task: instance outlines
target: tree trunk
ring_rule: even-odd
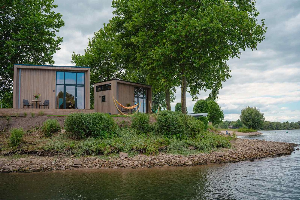
[[[165,92],[166,97],[165,98],[166,104],[166,108],[167,110],[171,110],[170,99],[170,89],[166,89]]]
[[[184,73],[184,69],[182,72],[182,77],[181,92],[181,105],[182,113],[185,114],[186,114],[186,94],[187,86],[186,77]]]

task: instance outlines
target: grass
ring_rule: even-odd
[[[59,117],[64,117],[69,115],[47,115],[47,117],[52,117],[50,116]]]
[[[242,129],[238,129],[238,132],[248,133],[253,132],[257,132],[257,130],[244,128],[240,128]]]

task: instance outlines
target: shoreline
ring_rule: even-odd
[[[294,151],[294,147],[298,145],[291,143],[256,140],[240,139],[239,138],[232,141],[232,149],[222,149],[209,153],[204,153],[186,156],[181,155],[159,154],[155,156],[138,155],[133,157],[128,157],[122,152],[118,158],[105,159],[95,156],[85,156],[77,158],[70,156],[45,156],[31,155],[27,157],[19,158],[14,158],[14,156],[0,157],[0,173],[23,172],[39,172],[63,170],[86,169],[95,169],[136,168],[169,167],[167,166],[192,166],[212,164],[231,163],[248,160],[252,161],[256,159],[271,157],[276,157],[284,155],[289,155]]]
[[[237,136],[253,136],[260,135],[263,133],[257,132],[251,132],[247,133],[234,131],[228,130],[228,134],[229,132],[231,136],[234,132],[236,135]],[[222,131],[220,132],[224,135],[226,135],[226,131]]]

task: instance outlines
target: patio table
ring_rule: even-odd
[[[38,107],[38,102],[41,102],[41,100],[35,100],[37,99],[33,100],[30,100],[34,103],[35,101],[36,105],[36,110]]]

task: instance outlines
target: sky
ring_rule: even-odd
[[[260,13],[258,19],[265,19],[265,23],[268,28],[265,36],[265,40],[258,45],[257,50],[253,51],[249,49],[241,53],[240,58],[235,58],[228,61],[232,77],[223,83],[223,87],[220,91],[217,101],[224,113],[224,120],[234,121],[240,118],[241,110],[248,106],[258,108],[264,115],[266,121],[293,122],[300,121],[300,0],[256,0],[256,7]],[[65,22],[65,26],[61,28],[57,35],[64,38],[61,48],[54,56],[55,65],[62,66],[74,65],[71,61],[71,56],[74,51],[77,54],[83,54],[88,44],[88,39],[93,37],[95,32],[102,28],[104,23],[108,23],[113,16],[111,5],[112,0],[55,0],[54,3],[59,6],[54,11],[61,13]],[[187,104],[188,112],[192,113],[195,102],[187,93]],[[174,111],[176,103],[180,102],[180,88],[178,88],[175,95],[177,99],[170,105]],[[208,97],[208,93],[202,92],[198,96],[199,99],[204,99]]]

